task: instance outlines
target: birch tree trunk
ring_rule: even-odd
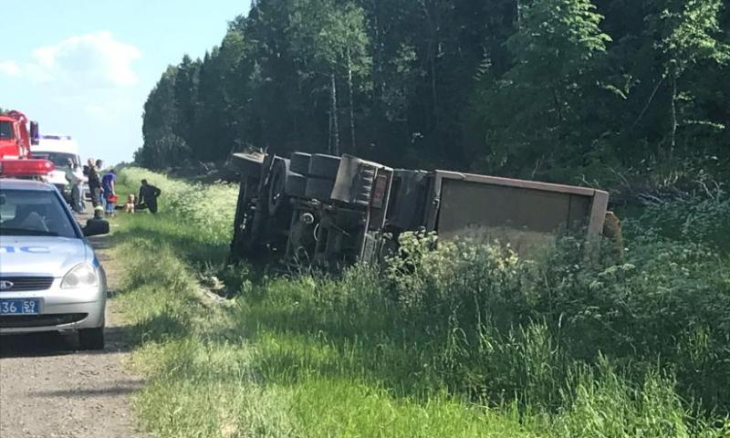
[[[340,155],[339,132],[339,127],[337,109],[337,102],[336,79],[334,69],[331,73],[331,82],[330,86],[331,96],[331,118],[332,122],[330,135],[332,139],[332,154],[338,156]]]

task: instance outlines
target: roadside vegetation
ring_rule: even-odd
[[[430,250],[432,237],[411,235],[402,242],[409,256],[391,260],[382,270],[360,265],[335,278],[300,272],[285,275],[256,271],[246,266],[227,266],[226,257],[237,189],[224,185],[192,185],[136,168],[126,168],[120,175],[120,187],[134,187],[143,176],[162,189],[161,214],[119,215],[116,254],[127,266],[120,299],[136,346],[133,363],[149,380],[134,402],[144,427],[164,437],[703,437],[730,437],[730,261],[726,239],[730,202],[721,191],[679,208],[655,206],[626,221],[628,251],[624,265],[612,265],[580,257],[580,242],[564,239],[545,260],[521,260],[505,246],[455,242]]]

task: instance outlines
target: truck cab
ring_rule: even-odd
[[[38,138],[38,126],[36,122],[30,122],[30,132],[28,129],[28,119],[24,114],[18,111],[10,111],[0,115],[0,159],[14,159],[29,158],[31,153],[30,149],[32,144],[37,144]]]

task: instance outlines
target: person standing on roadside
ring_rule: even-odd
[[[70,157],[67,161],[67,167],[65,173],[65,177],[71,186],[71,206],[76,213],[82,213],[85,209],[84,201],[82,197],[82,188],[83,180],[81,177],[77,176],[75,172],[78,167]]]
[[[101,182],[102,174],[103,162],[100,158],[95,161],[95,166]],[[106,203],[103,191],[103,187],[101,187],[99,193],[99,204],[103,207]]]
[[[102,191],[105,202],[105,212],[107,216],[112,216],[115,211],[115,202],[114,197],[116,196],[115,191],[116,171],[113,169],[102,177],[101,181]]]
[[[140,205],[145,205],[149,209],[151,213],[156,214],[158,210],[157,199],[161,193],[160,189],[148,183],[146,179],[141,180],[142,185],[139,191],[138,201]]]
[[[102,196],[101,193],[102,190],[100,177],[97,168],[93,159],[89,157],[88,162],[88,185],[91,197],[92,204],[94,208],[102,206],[101,199]]]

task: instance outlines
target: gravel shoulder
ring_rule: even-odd
[[[126,364],[130,356],[125,334],[126,328],[122,321],[118,305],[113,298],[108,301],[107,313],[106,348],[101,352],[79,351],[76,336],[53,334],[0,337],[0,438],[44,437],[71,438],[103,437],[108,438],[140,436],[135,431],[135,422],[129,403],[130,396],[141,388],[143,382],[141,378],[130,373]],[[120,266],[111,259],[108,235],[92,241],[106,271],[110,290],[115,291],[119,283]]]

